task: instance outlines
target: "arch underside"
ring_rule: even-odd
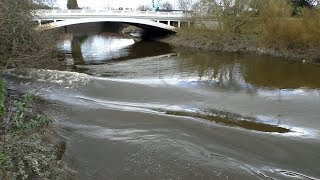
[[[129,24],[140,28],[148,32],[156,32],[161,33],[159,32],[168,33],[175,33],[175,27],[173,26],[157,22],[150,20],[143,19],[125,18],[85,18],[81,19],[71,19],[54,22],[39,26],[39,29],[54,29],[56,28],[68,26],[81,24],[92,23],[109,22],[120,23]]]

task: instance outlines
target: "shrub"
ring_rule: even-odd
[[[22,136],[12,136],[8,137],[8,140],[5,145],[0,148],[0,177],[4,179],[52,179],[53,174],[51,166],[53,166],[55,162],[55,150],[53,146],[45,144],[42,140],[42,137],[38,134],[33,134],[20,137]]]
[[[292,7],[285,0],[281,1],[277,0],[270,0],[268,4],[264,10],[261,16],[263,22],[260,27],[261,39],[263,43],[272,44],[288,48],[292,48],[294,46],[300,47],[301,46],[320,46],[320,14],[319,10],[314,9],[304,8],[300,17],[291,17],[291,13]]]
[[[33,96],[29,94],[23,96],[22,100],[18,101],[15,101],[15,111],[12,120],[12,124],[11,131],[17,131],[19,132],[28,130],[32,130],[36,129],[49,125],[52,121],[51,119],[45,116],[41,115],[34,116],[32,110],[31,112],[30,104],[32,100]]]
[[[4,115],[5,111],[5,85],[4,81],[0,79],[0,119],[2,119]]]
[[[8,67],[44,67],[52,64],[54,58],[53,54],[55,54],[56,48],[56,42],[53,33],[43,31],[39,31],[35,30],[34,26],[32,10],[34,8],[34,4],[29,0],[0,0],[0,5],[0,70],[4,70]],[[46,61],[46,63],[42,62]]]
[[[299,6],[299,16],[292,16],[293,12],[297,7],[292,5],[292,1],[284,0],[270,0],[266,1],[256,0],[237,0],[233,1],[229,0],[213,1],[201,0],[195,7],[194,15],[192,14],[193,21],[195,21],[198,26],[179,30],[179,33],[188,37],[193,36],[199,39],[221,43],[227,43],[232,41],[243,42],[242,44],[249,44],[253,46],[261,45],[269,48],[278,49],[297,49],[304,50],[312,47],[315,51],[320,45],[320,10],[314,8]],[[205,24],[209,21],[213,21],[217,22],[215,28],[207,28]]]
[[[304,9],[302,16],[303,17],[301,26],[303,27],[303,38],[306,42],[311,44],[315,46],[319,46],[320,44],[320,10],[316,9]]]

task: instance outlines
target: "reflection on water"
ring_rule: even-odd
[[[60,50],[71,53],[73,58],[78,62],[82,62],[86,64],[91,63],[99,63],[125,56],[129,54],[127,47],[128,47],[134,44],[134,40],[132,39],[123,38],[110,36],[101,35],[83,36],[78,36],[66,35],[67,38],[62,41],[59,45]]]
[[[126,82],[132,82],[146,84],[168,84],[189,87],[197,87],[213,89],[219,89],[222,91],[245,92],[251,94],[261,94],[262,96],[285,97],[307,95],[313,94],[319,97],[320,79],[318,78],[320,75],[319,67],[307,64],[291,63],[281,61],[281,59],[272,57],[264,56],[245,55],[218,53],[188,52],[180,49],[176,49],[174,54],[135,59],[129,61],[110,63],[103,65],[93,65],[77,66],[79,70],[83,71],[94,76],[107,77],[111,80],[116,80]],[[139,46],[138,42],[135,46]]]
[[[76,109],[60,125],[66,128],[71,138],[71,153],[80,159],[79,179],[172,179],[266,179],[306,179],[320,176],[318,163],[320,159],[319,153],[320,121],[319,111],[320,101],[320,67],[307,64],[291,63],[282,59],[266,56],[194,51],[171,47],[167,44],[149,41],[138,42],[122,37],[101,34],[85,36],[68,36],[59,47],[68,54],[67,63],[79,73],[68,73],[60,71],[10,72],[12,76],[27,78],[25,86],[31,88],[48,85],[50,89],[44,93],[46,97],[70,106]],[[27,82],[34,77],[42,82]],[[24,83],[18,82],[18,86],[23,86]],[[231,163],[225,159],[232,159]],[[58,85],[64,88],[58,89]]]
[[[266,89],[292,89],[307,88],[316,89],[320,88],[320,79],[318,78],[320,74],[320,67],[308,64],[294,63],[288,62],[284,59],[266,56],[265,56],[219,53],[201,53],[197,52],[191,53],[183,50],[179,50],[179,57],[182,59],[180,63],[180,68],[193,68],[189,71],[197,71],[199,79],[203,79],[203,78],[214,81],[221,87],[227,89],[245,89],[249,90],[254,87],[258,87]]]
[[[131,45],[135,43],[133,39],[122,39],[110,37],[106,38],[105,36],[101,36],[97,35],[88,38],[82,43],[81,47],[81,51],[83,55],[83,57],[86,63],[99,61],[104,61],[117,58],[128,55],[128,52],[126,48]]]
[[[132,39],[119,36],[111,36],[107,34],[80,36],[65,34],[59,45],[60,50],[70,55],[68,62],[73,61],[75,65],[82,64],[100,64],[112,60],[124,60],[142,58],[142,59],[121,64],[108,64],[108,67],[94,67],[93,72],[87,71],[89,73],[99,76],[103,76],[103,74],[110,74],[111,69],[115,69],[110,75],[116,78],[118,75],[122,77],[125,72],[131,72],[124,76],[130,79],[150,77],[151,71],[158,77],[156,79],[167,80],[172,80],[177,79],[182,85],[184,81],[194,84],[203,85],[208,85],[227,90],[242,91],[246,91],[250,92],[255,91],[259,88],[270,90],[279,89],[287,89],[286,94],[297,91],[294,89],[299,89],[299,91],[306,91],[309,89],[318,89],[320,86],[320,79],[318,78],[320,74],[319,67],[309,64],[291,63],[279,58],[264,56],[247,55],[210,52],[206,53],[181,49],[177,49],[173,50],[169,45],[157,42],[136,42]],[[171,53],[175,53],[179,56],[171,56],[167,59],[151,58],[145,58],[148,57],[157,56]],[[138,69],[138,70],[127,69],[126,67],[120,67],[121,65],[125,66],[130,65]],[[150,70],[150,71],[140,71],[142,70]]]

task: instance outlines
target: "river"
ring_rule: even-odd
[[[282,58],[264,56],[200,51],[173,47],[164,43],[148,41],[136,42],[132,39],[115,34],[99,33],[90,35],[65,35],[59,44],[60,50],[66,54],[66,71],[46,70],[8,70],[7,78],[10,88],[33,92],[37,91],[40,96],[63,107],[58,110],[53,109],[56,124],[68,142],[67,156],[73,159],[78,179],[225,179],[320,179],[320,67],[308,64],[294,63]]]

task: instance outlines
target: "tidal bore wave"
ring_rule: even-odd
[[[78,96],[77,95],[77,99],[83,102],[96,103],[108,108],[119,110],[131,111],[148,113],[163,114],[173,116],[191,117],[192,118],[207,120],[219,124],[232,127],[237,127],[249,130],[264,132],[287,133],[291,132],[291,130],[287,128],[274,124],[270,124],[259,122],[259,118],[248,117],[233,113],[217,110],[206,110],[206,111],[195,108],[188,108],[177,106],[164,105],[145,103],[132,103],[128,102],[108,101],[102,101],[86,97]]]
[[[83,85],[88,83],[92,78],[91,76],[82,73],[63,71],[54,70],[36,69],[11,69],[5,71],[5,75],[7,75],[17,77],[23,79],[28,79],[45,83],[51,83],[64,86],[67,87],[74,87],[78,85]]]

